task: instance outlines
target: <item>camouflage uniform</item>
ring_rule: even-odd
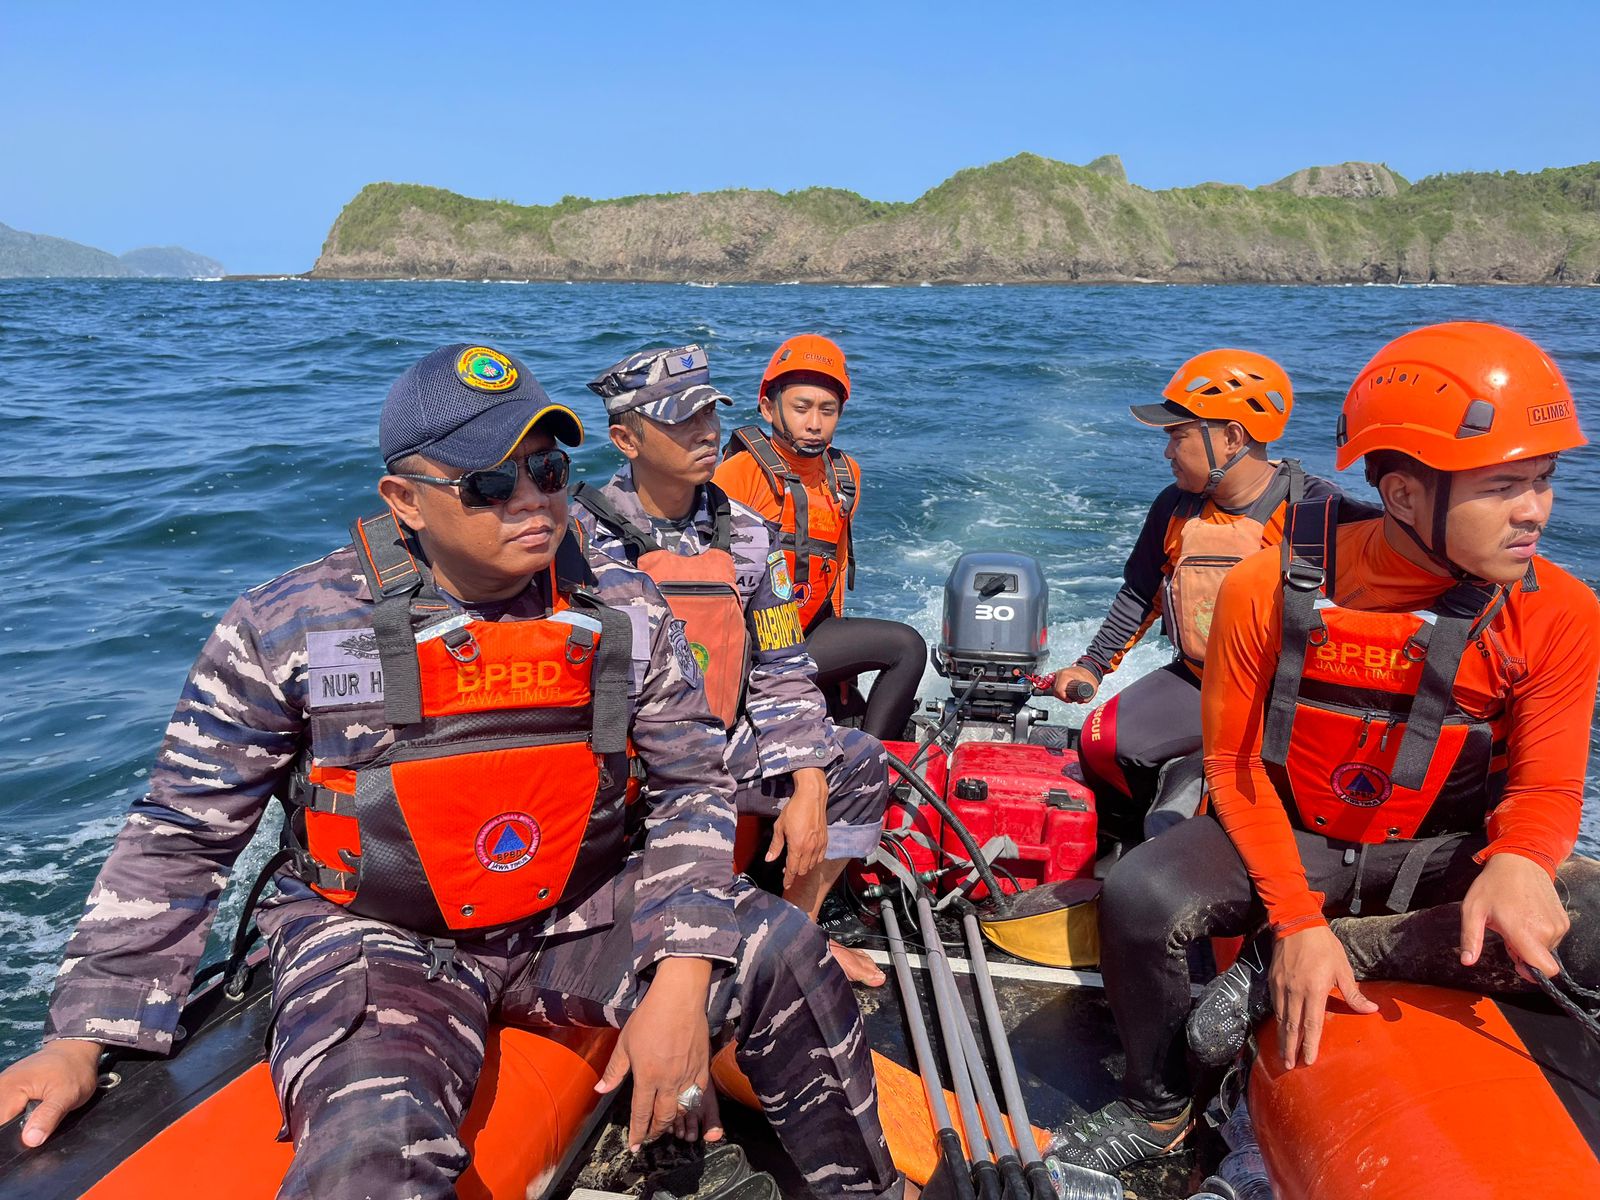
[[[729,550],[735,562],[737,588],[751,631],[751,656],[742,711],[732,730],[725,762],[738,787],[735,802],[738,812],[777,816],[792,792],[791,773],[798,768],[820,766],[827,770],[828,792],[828,859],[863,858],[874,850],[881,834],[888,795],[887,763],[881,742],[860,730],[832,727],[815,680],[816,668],[801,639],[789,644],[763,646],[753,614],[793,605],[793,599],[774,592],[770,557],[778,547],[775,527],[748,507],[730,499],[731,525]],[[627,522],[654,534],[661,547],[686,556],[696,556],[712,546],[714,522],[705,487],[698,489],[693,514],[682,522],[666,522],[645,512],[639,499],[629,463],[599,490]],[[575,504],[572,511],[583,532],[592,563],[603,558],[628,562],[626,543],[585,508]],[[769,628],[798,628],[797,622],[774,622]]]
[[[849,986],[803,914],[731,877],[732,789],[720,762],[725,744],[664,601],[647,577],[622,565],[596,566],[595,591],[632,623],[631,737],[653,780],[641,849],[608,882],[508,931],[461,939],[443,972],[431,972],[438,947],[404,929],[356,916],[316,895],[288,871],[259,915],[275,967],[270,1064],[297,1153],[281,1195],[349,1195],[354,1181],[376,1196],[448,1196],[467,1159],[456,1133],[480,1070],[488,1017],[549,1024],[621,1025],[648,986],[643,975],[664,956],[703,957],[714,963],[709,1022],[716,1038],[739,1040],[738,1057],[792,1155],[819,1195],[867,1196],[899,1190],[878,1123],[869,1054]],[[226,876],[296,759],[308,748],[331,766],[364,764],[390,743],[371,644],[372,595],[348,546],[244,594],[224,616],[189,676],[153,771],[150,792],[134,804],[70,942],[51,1003],[47,1038],[74,1037],[157,1052],[168,1051]],[[470,611],[480,621],[528,619],[549,611],[541,587]],[[788,1136],[803,1111],[805,1138]]]

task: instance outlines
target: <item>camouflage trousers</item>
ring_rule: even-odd
[[[831,860],[864,858],[874,850],[881,836],[889,796],[888,767],[881,741],[859,730],[841,727],[834,731],[842,753],[826,770],[828,786],[828,842],[826,857]],[[792,775],[762,779],[754,735],[747,720],[735,729],[725,764],[738,786],[734,799],[738,813],[776,817],[793,792]]]
[[[532,1026],[621,1027],[648,988],[633,971],[631,920],[637,859],[614,881],[615,923],[609,928],[548,937],[530,931],[457,943],[452,963],[431,979],[428,940],[316,899],[291,901],[261,914],[270,938],[274,984],[270,1068],[296,1152],[279,1197],[449,1197],[469,1158],[457,1133],[480,1072],[489,1020]],[[715,971],[707,1010],[714,1048],[731,1040],[774,1130],[818,1197],[896,1197],[902,1189],[879,1124],[872,1064],[858,1007],[819,930],[800,911],[740,879],[731,886],[742,939],[737,966]]]

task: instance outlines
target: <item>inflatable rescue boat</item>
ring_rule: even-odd
[[[1046,586],[1038,563],[1022,554],[966,553],[950,573],[935,666],[951,689],[916,715],[906,740],[887,744],[896,765],[896,792],[878,854],[844,878],[824,915],[832,936],[867,947],[895,976],[881,989],[857,989],[879,1076],[880,1110],[897,1163],[932,1195],[1037,1200],[1053,1196],[1178,1198],[1229,1185],[1208,1179],[1228,1148],[1203,1126],[1183,1153],[1115,1179],[1065,1170],[1040,1154],[1049,1130],[1116,1097],[1122,1056],[1096,967],[1096,882],[1120,849],[1098,828],[1093,793],[1082,783],[1072,734],[1030,703],[1046,661]],[[1285,1072],[1266,1028],[1224,1092],[1246,1097],[1264,1169],[1236,1194],[1299,1200],[1496,1197],[1589,1200],[1600,1195],[1600,1040],[1542,997],[1496,998],[1406,983],[1364,985],[1381,1012],[1360,1017],[1332,1004],[1317,1066]],[[107,1054],[97,1095],[40,1150],[22,1150],[17,1121],[0,1134],[0,1197],[127,1200],[197,1194],[272,1197],[291,1159],[262,1052],[271,1017],[269,976],[259,948],[226,987],[219,966],[195,989],[172,1057]],[[580,1185],[637,1194],[648,1182],[622,1146],[618,1120],[593,1090],[615,1040],[613,1032],[495,1029],[463,1134],[474,1161],[458,1188],[466,1199],[561,1196]],[[730,1135],[794,1197],[807,1194],[756,1111],[737,1118],[724,1104]],[[726,1054],[715,1069],[720,1088],[754,1105]],[[1157,807],[1192,811],[1192,800],[1165,795]],[[1172,786],[1197,788],[1195,772],[1172,772]]]

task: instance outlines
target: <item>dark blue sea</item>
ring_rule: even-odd
[[[581,474],[604,477],[616,463],[585,380],[644,344],[706,344],[716,381],[740,402],[725,420],[753,420],[755,383],[774,345],[791,331],[822,330],[847,348],[856,387],[839,438],[865,467],[856,608],[909,621],[936,640],[942,579],[961,550],[1002,547],[1038,555],[1051,582],[1051,659],[1065,663],[1082,651],[1119,584],[1120,568],[1151,499],[1168,481],[1160,434],[1134,424],[1126,406],[1150,400],[1183,357],[1219,343],[1259,348],[1286,364],[1295,382],[1297,407],[1283,450],[1330,474],[1335,413],[1351,375],[1389,336],[1417,324],[1460,317],[1506,322],[1542,342],[1567,372],[1592,435],[1600,429],[1600,295],[1555,289],[1173,287],[877,288],[270,282],[0,281],[0,576],[9,588],[0,622],[0,1062],[28,1049],[37,1036],[59,952],[127,805],[137,794],[193,654],[236,593],[342,543],[349,520],[374,506],[377,410],[390,380],[431,347],[481,339],[521,352],[554,397],[572,404],[600,433],[576,455]],[[1600,458],[1591,447],[1563,462],[1545,553],[1592,583],[1600,576]],[[1165,661],[1167,646],[1152,636],[1111,680],[1112,688]],[[1591,767],[1584,845],[1600,850],[1599,773]],[[268,823],[245,860],[246,878],[267,853]]]

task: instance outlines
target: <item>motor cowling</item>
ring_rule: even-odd
[[[933,654],[934,669],[952,681],[952,689],[959,695],[977,678],[969,705],[998,714],[1019,709],[1032,695],[1032,685],[1016,673],[1038,673],[1047,656],[1047,587],[1041,566],[1033,556],[1007,551],[974,551],[963,554],[954,565],[945,585],[942,636]]]

